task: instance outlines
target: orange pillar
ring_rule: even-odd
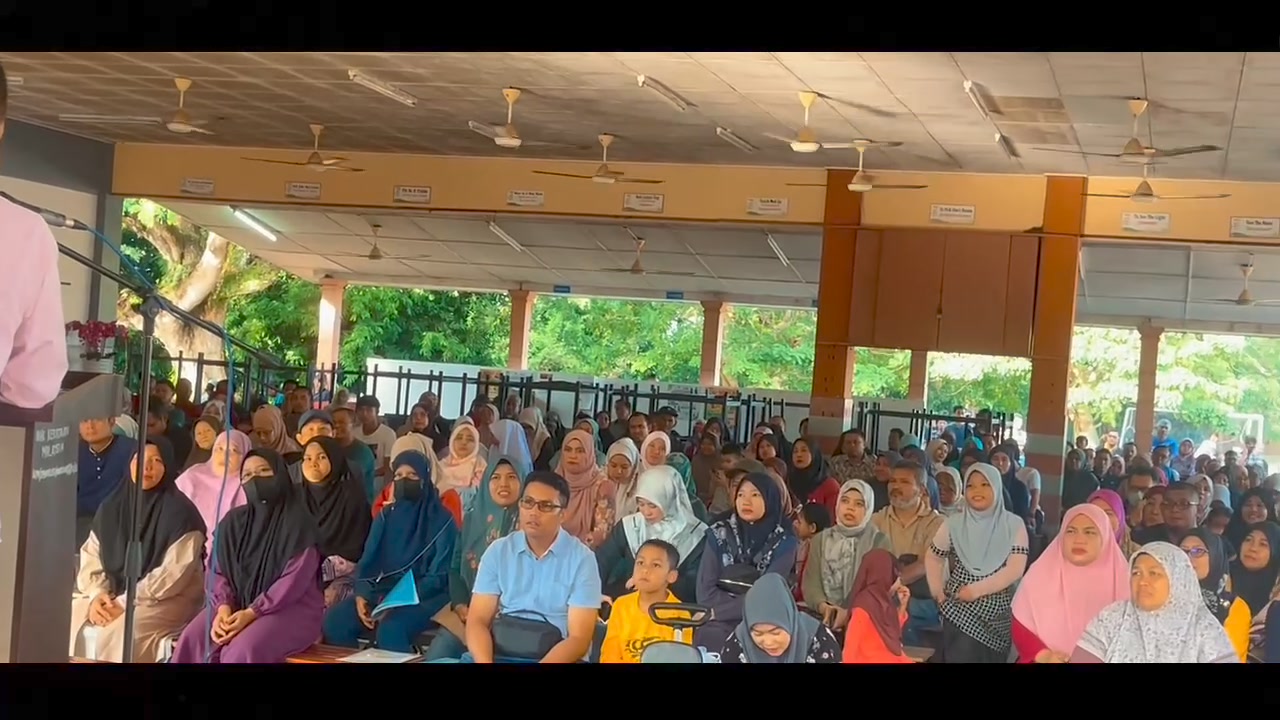
[[[722,301],[701,301],[704,313],[703,322],[701,352],[700,383],[703,387],[720,386],[723,354],[723,342],[725,322],[729,306]]]
[[[346,283],[339,281],[322,281],[321,286],[321,296],[319,309],[318,338],[316,357],[316,365],[318,370],[325,371],[333,369],[339,361],[340,356],[342,325],[344,310],[344,299]]]
[[[928,351],[911,351],[909,378],[908,400],[924,404],[927,399],[928,357]]]
[[[861,220],[861,194],[849,191],[847,186],[852,180],[853,170],[828,170],[817,307],[815,356],[808,431],[828,453],[833,450],[840,434],[851,424],[852,388],[856,349],[850,342],[851,307],[853,295],[852,285],[857,229]]]
[[[511,370],[528,370],[528,362],[532,315],[536,294],[527,290],[509,290],[511,306],[508,361],[507,368]]]
[[[1048,176],[1037,280],[1031,356],[1032,363],[1029,410],[1026,420],[1027,438],[1026,456],[1028,464],[1040,472],[1042,483],[1040,505],[1044,511],[1050,532],[1056,531],[1061,518],[1062,477],[1066,438],[1067,402],[1080,250],[1080,237],[1083,232],[1087,178],[1075,176]]]
[[[1151,452],[1156,408],[1156,389],[1158,366],[1158,355],[1163,328],[1153,326],[1148,322],[1138,328],[1141,340],[1139,366],[1134,439],[1138,446],[1139,453],[1149,457]]]

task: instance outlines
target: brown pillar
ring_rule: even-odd
[[[1047,178],[1043,228],[1044,234],[1040,240],[1040,253],[1033,332],[1029,412],[1026,420],[1028,440],[1025,450],[1028,464],[1038,470],[1042,479],[1041,503],[1051,532],[1055,530],[1061,518],[1062,478],[1066,439],[1067,399],[1070,371],[1070,355],[1074,324],[1081,235],[1083,231],[1085,194],[1087,190],[1087,178],[1074,176],[1051,176]]]
[[[720,385],[723,355],[723,340],[727,315],[729,306],[722,301],[702,301],[703,313],[703,322],[701,352],[700,385],[704,387]]]
[[[1156,388],[1158,368],[1158,355],[1163,328],[1153,326],[1148,322],[1138,328],[1140,336],[1140,351],[1134,439],[1138,446],[1139,453],[1149,457],[1152,447],[1156,407]]]
[[[817,307],[815,356],[808,432],[822,444],[824,452],[832,452],[840,434],[850,425],[852,406],[852,387],[856,350],[850,341],[850,317],[853,294],[852,282],[857,230],[861,220],[861,194],[849,191],[847,187],[854,173],[849,170],[828,170]]]
[[[508,360],[507,368],[511,370],[528,370],[529,347],[532,315],[536,294],[527,290],[509,290],[511,305]]]
[[[928,358],[928,351],[911,351],[909,378],[908,400],[922,404],[927,402]]]
[[[319,308],[318,337],[316,356],[316,365],[319,370],[328,372],[339,363],[342,337],[342,326],[344,311],[344,299],[346,283],[339,281],[323,281],[321,285],[321,296]]]

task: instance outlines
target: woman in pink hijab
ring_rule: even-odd
[[[607,539],[616,520],[616,485],[608,478],[605,470],[599,466],[596,458],[595,441],[591,434],[581,430],[573,430],[567,434],[561,448],[560,459],[555,472],[565,478],[570,488],[570,497],[563,524],[565,530],[594,550]]]
[[[1129,566],[1115,539],[1114,532],[1105,512],[1094,504],[1084,503],[1067,510],[1060,531],[1041,556],[1026,572],[1013,599],[1012,638],[1020,663],[1067,663],[1085,629],[1104,607],[1130,597]]]
[[[215,529],[222,518],[232,509],[246,503],[241,483],[241,469],[245,456],[252,448],[252,442],[248,435],[234,429],[225,431],[217,437],[210,451],[209,460],[190,467],[177,478],[176,485],[198,509],[208,531],[206,536],[205,561],[207,567],[210,559]]]

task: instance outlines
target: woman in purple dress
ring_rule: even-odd
[[[171,662],[180,663],[280,663],[316,642],[320,637],[325,607],[319,572],[322,559],[318,546],[319,531],[300,493],[294,492],[284,459],[274,450],[256,449],[246,455],[241,473],[247,503],[227,513],[217,528],[214,544],[211,601],[182,632]]]

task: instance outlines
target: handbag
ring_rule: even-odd
[[[723,591],[735,595],[741,595],[746,593],[763,574],[752,564],[741,563],[725,567],[716,583],[718,588]]]
[[[540,660],[565,638],[561,630],[540,613],[530,613],[538,617],[523,617],[503,613],[494,618],[491,627],[495,657],[500,657],[527,660]]]

